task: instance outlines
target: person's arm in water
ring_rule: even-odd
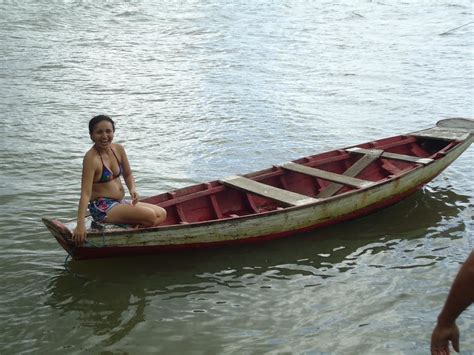
[[[472,251],[460,269],[453,283],[443,308],[438,317],[437,324],[433,331],[431,338],[431,354],[449,354],[449,341],[451,341],[455,351],[459,352],[459,331],[455,321],[462,312],[474,302],[474,251]]]
[[[85,220],[87,208],[92,192],[92,188],[94,173],[94,167],[93,160],[87,153],[83,161],[83,167],[81,185],[81,195],[80,197],[77,215],[77,225],[73,232],[72,236],[73,240],[76,244],[82,244],[86,238],[86,233]]]
[[[124,180],[129,191],[130,195],[132,199],[132,204],[134,205],[138,202],[139,198],[139,195],[136,190],[135,180],[132,173],[129,161],[127,155],[123,146],[119,145],[118,145],[122,159],[123,172]]]

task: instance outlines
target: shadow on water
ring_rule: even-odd
[[[356,250],[372,243],[377,243],[376,253],[387,250],[399,242],[435,236],[453,237],[453,229],[461,233],[466,229],[462,221],[453,222],[469,204],[469,198],[444,189],[429,188],[418,192],[394,206],[356,220],[288,238],[258,244],[205,250],[193,250],[177,253],[167,253],[162,255],[67,262],[67,270],[62,271],[52,279],[48,289],[49,295],[47,304],[64,312],[78,312],[82,325],[93,328],[96,335],[107,335],[108,343],[114,343],[145,319],[145,309],[154,297],[158,297],[164,302],[178,298],[184,298],[194,294],[219,293],[219,288],[264,287],[268,280],[287,280],[300,276],[312,276],[322,282],[335,274],[327,271],[335,265],[358,256]],[[451,233],[443,233],[447,225]]]

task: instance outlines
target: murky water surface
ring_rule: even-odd
[[[468,151],[432,183],[403,202],[365,218],[296,237],[257,245],[148,257],[63,263],[66,255],[39,221],[42,216],[74,218],[78,199],[82,157],[90,145],[86,123],[94,114],[109,113],[117,122],[116,140],[126,146],[142,197],[237,173],[245,173],[309,154],[428,127],[444,116],[474,117],[473,2],[465,0],[439,1],[210,1],[156,1],[0,1],[0,266],[2,273],[0,288],[0,353],[191,353],[311,353],[427,354],[432,327],[460,263],[473,247],[473,148]],[[467,310],[459,320],[463,353],[474,353],[474,310]]]

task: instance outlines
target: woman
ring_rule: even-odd
[[[125,224],[139,225],[145,227],[157,226],[166,219],[166,211],[158,206],[138,201],[139,196],[136,191],[134,179],[124,147],[119,144],[112,143],[115,130],[114,120],[105,115],[100,115],[91,119],[89,123],[89,132],[94,145],[87,152],[84,157],[83,162],[81,193],[78,210],[77,225],[73,233],[73,239],[75,243],[82,244],[86,237],[86,229],[85,224],[86,206],[95,221],[104,223]],[[123,200],[125,193],[120,177],[122,174],[132,199],[131,203]]]

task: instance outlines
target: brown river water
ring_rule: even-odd
[[[0,354],[79,354],[84,353],[151,354],[428,354],[430,333],[460,264],[474,247],[473,227],[474,179],[472,147],[431,183],[399,204],[359,219],[328,228],[262,244],[141,257],[79,262],[71,261],[42,224],[41,217],[74,218],[79,195],[82,156],[90,145],[86,122],[96,114],[107,113],[117,121],[116,141],[125,145],[142,197],[192,184],[256,170],[318,152],[427,128],[445,117],[474,117],[474,30],[472,1],[278,1],[114,1],[42,1],[0,1],[0,273]],[[474,354],[474,309],[470,308],[459,319],[462,354]]]

